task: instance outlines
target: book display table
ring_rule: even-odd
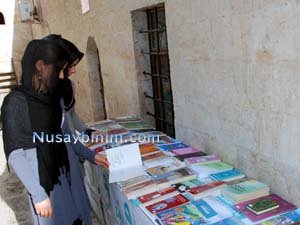
[[[126,158],[130,158],[125,167],[115,171],[113,180],[109,176],[110,171],[89,162],[84,162],[85,183],[91,205],[101,225],[206,225],[210,224],[219,225],[250,225],[254,224],[267,225],[294,225],[300,223],[300,210],[293,204],[272,193],[269,186],[262,182],[248,177],[242,172],[225,162],[217,155],[208,155],[204,152],[187,145],[160,132],[155,130],[141,121],[131,117],[124,117],[111,120],[101,121],[88,125],[93,129],[97,130],[98,134],[105,134],[105,137],[118,134],[123,137],[122,142],[116,140],[103,143],[85,143],[91,150],[109,156],[111,150],[119,150],[113,154],[114,159],[121,163]],[[134,174],[137,170],[128,167],[138,168],[132,163],[133,156],[127,157],[135,150],[128,145],[136,141],[135,148],[139,161],[142,175],[135,175],[128,180],[128,174]],[[141,142],[138,135],[151,135],[155,134],[161,138],[155,143]],[[118,182],[113,182],[122,178],[121,174],[126,174],[126,178]],[[128,171],[122,171],[123,168],[128,168]]]

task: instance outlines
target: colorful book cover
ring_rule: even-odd
[[[146,205],[146,209],[150,212],[154,214],[156,214],[163,211],[174,208],[180,206],[184,204],[186,204],[190,201],[186,197],[181,194],[179,194],[177,195],[169,198],[158,202],[154,204],[147,206]]]
[[[258,224],[259,225],[289,225],[298,223],[299,225],[300,221],[300,209],[297,209],[286,213],[282,215],[276,216],[268,220]]]
[[[223,205],[215,198],[211,196],[204,198],[176,208],[158,213],[157,215],[160,219],[165,225],[185,224],[196,225],[202,225],[211,224],[222,220],[226,218],[232,217],[232,212]]]
[[[188,225],[198,225],[207,224],[204,222],[206,222],[205,218],[203,216],[193,204],[190,203],[176,208],[159,213],[157,215],[161,222],[165,225],[181,225],[179,224]]]
[[[153,192],[150,193],[139,197],[137,198],[141,204],[144,204],[154,200],[173,193],[179,194],[177,190],[173,187],[169,187],[167,188]]]
[[[241,178],[245,176],[242,172],[236,169],[234,169],[232,170],[226,171],[212,174],[208,177],[212,178],[214,180],[218,180],[229,181],[229,180]]]
[[[241,212],[249,219],[253,222],[255,222],[263,220],[290,211],[296,209],[296,206],[286,201],[277,195],[275,194],[271,194],[271,195],[248,201],[240,203],[235,205],[235,208]],[[278,203],[279,207],[267,212],[260,215],[256,215],[255,213],[250,211],[247,207],[250,204],[252,204],[258,201],[264,200],[265,199],[269,199],[273,201]]]
[[[176,155],[175,157],[182,161],[184,161],[189,158],[194,157],[205,156],[206,154],[206,153],[199,151],[191,153],[189,153],[180,155]]]
[[[219,156],[215,155],[203,155],[205,156],[194,157],[190,157],[185,159],[185,162],[189,164],[194,164],[196,163],[203,164],[211,162],[217,162],[221,161],[221,158]]]
[[[146,170],[149,175],[154,176],[158,176],[169,172],[172,171],[184,168],[187,166],[183,163],[180,163],[175,161],[169,164],[162,165],[153,167]]]

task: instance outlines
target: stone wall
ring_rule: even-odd
[[[300,180],[297,175],[300,168],[300,145],[299,138],[300,128],[299,103],[300,99],[299,54],[299,11],[300,5],[298,1],[232,1],[204,0],[200,1],[190,0],[185,1],[173,0],[167,2],[166,6],[172,82],[175,105],[176,130],[178,138],[196,146],[206,149],[206,151],[220,154],[225,160],[244,170],[247,174],[270,184],[273,191],[300,205],[300,196],[299,192]]]
[[[300,65],[299,51],[300,43],[299,22],[300,2],[295,0],[264,0],[166,0],[165,4],[175,117],[175,122],[177,138],[187,143],[204,149],[208,152],[220,154],[225,160],[244,170],[247,174],[270,184],[273,191],[300,205],[300,200],[298,171],[300,170],[300,107],[300,77],[298,73]],[[40,0],[47,29],[53,33],[59,33],[71,40],[82,50],[86,50],[88,37],[92,36],[98,45],[108,117],[130,114],[138,114],[145,111],[140,105],[146,105],[139,99],[141,95],[136,64],[132,18],[131,12],[161,2],[156,0],[90,0],[90,11],[82,16],[80,1]],[[87,121],[93,120],[92,96],[89,85],[87,61],[84,59],[79,65],[77,74],[73,77],[76,87],[77,106],[81,116]]]

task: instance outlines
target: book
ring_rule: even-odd
[[[187,145],[182,143],[171,143],[167,144],[159,144],[158,147],[160,150],[165,151],[171,151],[177,149],[185,148],[189,148],[190,146]]]
[[[272,194],[267,196],[247,201],[237,204],[234,207],[242,213],[250,220],[253,222],[258,222],[269,219],[277,215],[285,213],[292,210],[296,209],[296,206],[288,202],[277,195],[276,194]],[[246,207],[250,204],[255,204],[253,203],[260,201],[265,200],[267,199],[271,200],[275,202],[279,205],[279,207],[271,210],[260,215],[257,215],[253,212],[251,211]]]
[[[156,176],[164,174],[171,171],[180,169],[186,167],[186,164],[183,162],[174,157],[161,157],[156,161],[160,164],[159,165],[155,165],[153,160],[152,164],[154,164],[154,166],[149,168],[146,170],[148,174],[152,176]],[[148,163],[146,164],[144,160],[144,164],[146,168],[150,166],[149,165]]]
[[[131,186],[139,184],[150,180],[150,177],[146,175],[142,175],[142,176],[135,177],[124,181],[118,182],[118,184],[121,189],[125,189],[130,187]]]
[[[195,153],[199,152],[204,153],[202,152],[198,149],[193,147],[187,147],[189,148],[184,148],[172,150],[171,152],[178,156],[179,155],[183,155]]]
[[[189,202],[189,198],[188,200],[184,195],[180,194],[174,196],[161,201],[155,203],[151,205],[146,206],[145,208],[150,212],[154,214],[170,209],[180,206]]]
[[[203,164],[209,163],[212,162],[220,162],[221,160],[219,156],[215,155],[203,155],[205,156],[191,157],[184,159],[184,161],[188,164],[193,164],[197,163],[198,165]]]
[[[174,157],[170,156],[168,156],[164,155],[164,156],[157,158],[152,159],[143,161],[144,167],[147,169],[160,166],[166,166],[164,167],[172,166],[185,167],[186,165],[185,163],[181,161]],[[180,169],[179,167],[178,169]]]
[[[227,198],[229,199],[235,204],[257,198],[269,195],[270,189],[268,185],[253,179],[248,179],[248,180],[238,183],[229,185],[222,190],[222,194]]]
[[[162,144],[158,145],[159,148],[163,151],[164,151],[173,156],[174,155],[181,155],[194,153],[198,152],[202,152],[200,150],[182,143],[172,143],[168,144]]]
[[[204,184],[196,187],[190,188],[192,189],[187,190],[187,194],[188,192],[192,197],[194,199],[199,199],[205,197],[209,195],[216,195],[220,194],[221,190],[222,189],[226,186],[226,182],[220,181],[216,181],[208,184]]]
[[[150,155],[161,151],[153,144],[151,143],[142,143],[144,144],[139,144],[139,148],[141,156],[145,156]]]
[[[200,179],[207,177],[211,174],[219,172],[228,171],[233,169],[232,165],[229,164],[221,161],[219,162],[212,162],[205,164],[191,164],[189,168],[194,171],[197,175],[197,178]]]
[[[159,140],[160,141],[156,143],[157,145],[164,144],[179,143],[181,142],[177,140],[168,136],[161,136]]]
[[[149,160],[154,160],[158,158],[166,156],[163,152],[155,152],[152,154],[145,155],[143,156],[142,154],[142,160],[143,162]]]
[[[175,208],[158,213],[157,215],[164,225],[186,224],[187,225],[202,225],[211,224],[225,219],[226,218],[232,217],[232,214],[228,208],[220,203],[217,199],[211,196],[206,197]]]
[[[150,180],[134,185],[130,186],[127,188],[122,189],[122,190],[128,199],[134,199],[140,196],[153,192],[158,190],[157,186],[155,182],[151,180]]]
[[[187,168],[182,168],[184,169],[181,169],[169,172],[165,174],[160,175],[156,177],[152,177],[153,181],[157,184],[158,188],[161,189],[171,186],[173,184],[187,181],[188,180],[195,179],[196,177],[196,176],[192,171]]]
[[[240,171],[236,169],[232,169],[232,170],[220,172],[218,173],[211,174],[209,177],[214,180],[219,181],[230,181],[243,178],[244,176],[245,178],[245,174],[244,174]]]
[[[145,129],[132,129],[131,128],[130,133],[135,134],[144,134],[148,132],[152,132],[156,130],[153,128],[146,129],[148,128]]]
[[[180,154],[182,155],[177,154],[175,157],[180,160],[185,162],[185,158],[186,159],[193,157],[205,156],[206,154],[206,153],[199,151],[196,152],[184,154]]]
[[[125,129],[130,130],[144,129],[146,130],[153,129],[153,127],[152,126],[145,123],[141,121],[119,121],[119,124],[125,128]]]
[[[167,187],[167,188],[153,192],[149,193],[150,194],[143,195],[137,198],[138,201],[145,207],[149,205],[151,205],[157,202],[161,201],[179,194],[179,192],[175,189],[177,188],[171,187]]]
[[[194,187],[196,187],[203,184],[202,182],[197,179],[190,179],[192,180],[188,180],[184,182],[173,184],[172,183],[172,187],[176,188],[178,191],[182,193]]]
[[[261,215],[262,214],[270,211],[279,207],[279,205],[276,201],[266,198],[268,199],[264,199],[258,200],[252,203],[250,203],[245,207],[252,212],[253,212],[257,215]]]
[[[109,149],[106,149],[106,153],[107,159],[110,165],[109,168],[109,183],[117,182],[127,180],[131,178],[140,176],[145,174],[139,150],[138,145],[136,142],[135,144],[131,144],[118,147]]]
[[[259,225],[292,225],[290,224],[297,225],[295,224],[299,225],[300,221],[300,209],[296,209],[296,210],[291,211],[281,215],[276,216],[270,219],[258,224]]]

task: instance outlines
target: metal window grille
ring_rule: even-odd
[[[147,29],[140,30],[140,33],[144,33],[148,35],[149,47],[149,51],[141,51],[141,53],[149,55],[151,67],[151,71],[144,71],[143,74],[152,77],[153,96],[148,95],[150,94],[145,93],[145,97],[153,100],[154,104],[154,113],[147,112],[147,114],[154,117],[156,125],[156,129],[161,131],[167,134],[172,137],[175,137],[174,117],[173,102],[171,83],[170,75],[170,71],[168,49],[167,36],[165,15],[165,11],[164,6],[158,6],[152,8],[146,9],[148,26]]]

